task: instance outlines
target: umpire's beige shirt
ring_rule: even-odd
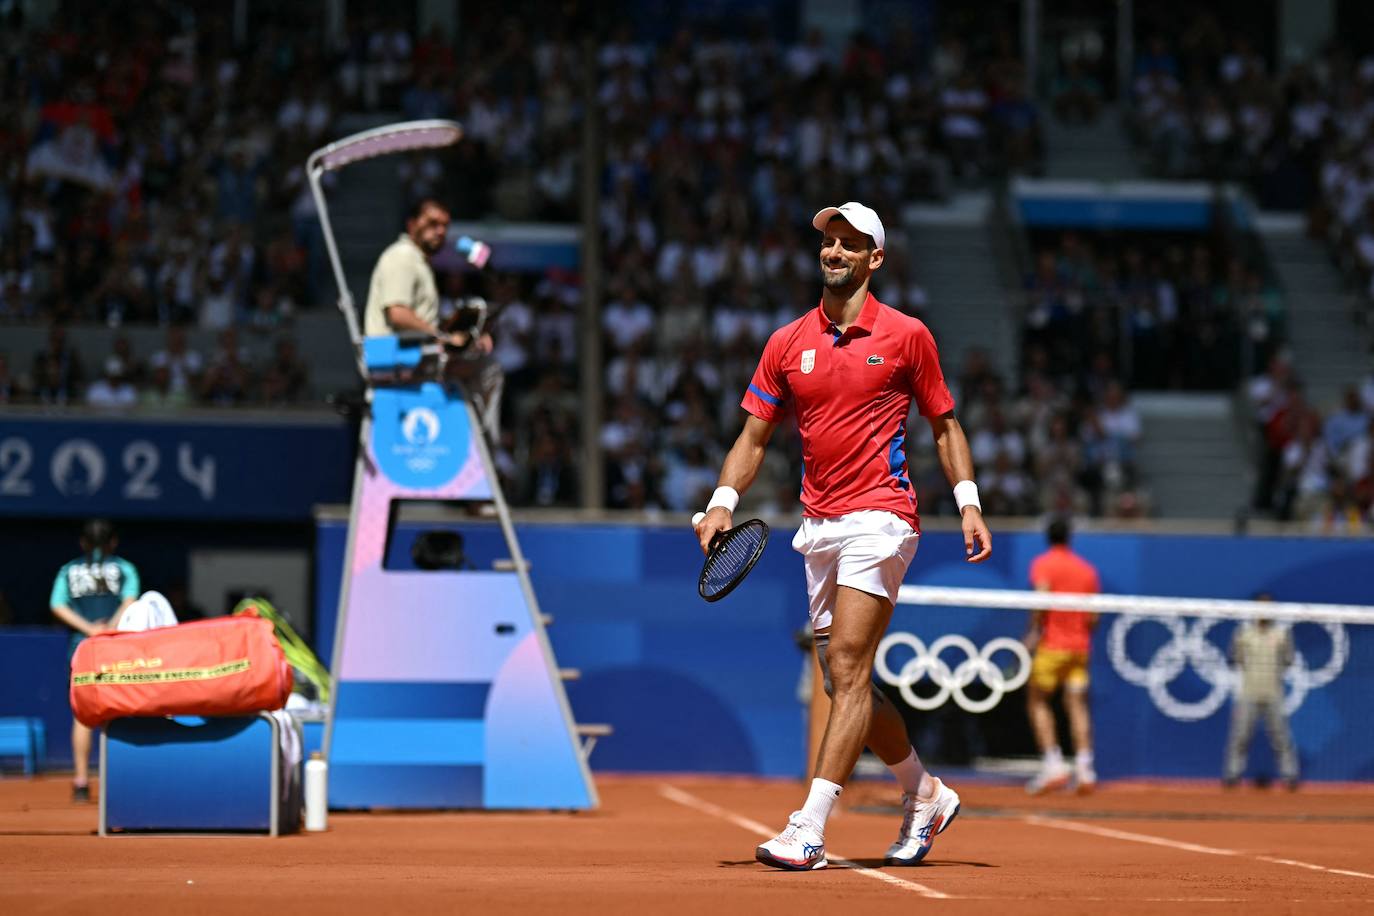
[[[372,273],[365,311],[364,332],[365,336],[376,336],[394,333],[386,319],[385,307],[395,305],[409,306],[420,318],[434,325],[438,318],[438,296],[434,274],[422,249],[405,233],[383,251]]]

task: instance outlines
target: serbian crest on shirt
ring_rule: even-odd
[[[804,374],[809,374],[813,371],[815,364],[815,354],[817,352],[813,349],[807,349],[802,352],[800,364],[800,371]]]

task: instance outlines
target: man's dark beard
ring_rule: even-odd
[[[849,266],[838,274],[832,274],[827,272],[824,265],[822,265],[822,282],[827,289],[836,290],[841,290],[854,285],[854,266]]]

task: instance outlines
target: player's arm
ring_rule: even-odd
[[[770,422],[748,414],[743,429],[725,458],[717,487],[728,487],[740,494],[744,493],[754,481],[765,454],[767,444],[777,424]],[[708,552],[710,543],[715,534],[732,526],[732,509],[722,505],[715,505],[710,508],[695,527],[703,552]]]
[[[466,345],[470,337],[465,331],[457,331],[447,334],[423,319],[409,306],[397,303],[384,306],[383,311],[389,327],[398,332],[410,331],[422,333],[459,347]]]
[[[928,417],[941,466],[950,485],[954,487],[965,481],[972,482],[974,475],[973,461],[965,433],[951,410],[939,415]],[[991,536],[978,505],[965,504],[961,510],[961,518],[968,562],[979,563],[991,556]]]

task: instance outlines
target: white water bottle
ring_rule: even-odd
[[[305,826],[306,831],[325,831],[327,826],[327,764],[320,751],[314,751],[304,766]]]

